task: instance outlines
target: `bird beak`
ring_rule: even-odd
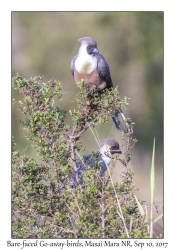
[[[99,52],[97,48],[94,48],[93,52],[98,53]]]
[[[116,153],[121,154],[122,154],[122,152],[119,148],[117,151],[116,149]]]
[[[122,154],[122,153],[121,149],[116,149],[118,150],[111,150],[111,153],[112,155],[117,154]]]

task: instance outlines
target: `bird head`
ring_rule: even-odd
[[[83,38],[79,38],[78,41],[82,44],[79,51],[80,52],[85,49],[86,49],[86,52],[90,55],[94,53],[98,53],[99,52],[97,48],[97,44],[95,40],[90,37],[81,37]]]
[[[116,140],[112,139],[105,139],[100,141],[100,152],[103,159],[108,165],[114,157],[112,157],[116,154],[121,154],[122,152],[119,146],[119,144]]]

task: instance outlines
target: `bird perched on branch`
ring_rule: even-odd
[[[89,165],[92,169],[93,168],[99,163],[101,167],[100,170],[100,176],[103,176],[113,158],[114,158],[115,154],[121,154],[122,152],[120,148],[119,144],[116,140],[112,139],[105,139],[100,141],[100,145],[99,154],[94,154],[96,155],[91,154],[84,156],[83,161],[77,161],[76,164],[78,175],[78,179],[81,180],[82,178],[82,174]],[[77,184],[76,178],[76,174],[74,171],[71,176],[75,184],[76,182]]]
[[[77,55],[74,56],[71,62],[71,72],[74,78],[75,82],[79,82],[83,79],[85,84],[87,85],[91,84],[96,85],[99,91],[100,92],[106,88],[111,88],[113,87],[113,83],[111,78],[109,66],[104,58],[99,52],[98,50],[96,41],[90,37],[83,37],[79,39],[78,40],[81,44]],[[125,133],[132,132],[132,130],[127,122],[125,122],[125,117],[121,109],[117,109],[114,111],[113,120],[114,124],[117,129],[124,132]]]

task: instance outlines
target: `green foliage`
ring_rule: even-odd
[[[83,176],[83,182],[78,179],[76,161],[81,161],[79,153],[85,149],[80,140],[81,136],[89,127],[98,124],[104,123],[111,118],[113,110],[120,107],[125,107],[128,103],[128,97],[123,100],[119,97],[118,89],[106,90],[99,95],[95,88],[86,87],[82,82],[78,83],[79,92],[75,100],[77,106],[77,110],[69,110],[68,114],[72,117],[72,126],[66,124],[65,120],[67,113],[64,109],[54,106],[54,99],[62,100],[61,87],[60,82],[53,80],[43,83],[41,77],[35,77],[28,80],[17,75],[13,79],[13,89],[23,94],[23,98],[18,102],[21,112],[25,115],[25,119],[21,122],[25,132],[26,138],[31,141],[34,149],[40,157],[39,161],[30,158],[23,153],[17,151],[14,139],[12,145],[12,238],[19,238],[121,238],[130,237],[135,238],[139,237],[148,238],[145,221],[140,214],[138,210],[138,206],[134,196],[135,187],[133,181],[134,173],[128,164],[131,158],[130,149],[136,141],[130,134],[123,136],[126,142],[125,151],[122,159],[117,157],[114,159],[112,169],[103,176],[99,174],[100,162],[93,168],[86,166]],[[122,182],[120,183],[111,181],[111,174],[116,161],[121,161],[125,168],[122,177]],[[73,172],[78,180],[76,185],[70,176]]]

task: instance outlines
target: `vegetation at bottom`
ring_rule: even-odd
[[[71,110],[67,111],[61,108],[61,101],[59,106],[55,104],[55,100],[62,101],[61,83],[55,80],[51,80],[47,82],[43,82],[41,77],[34,77],[30,79],[25,79],[17,74],[12,80],[14,90],[21,93],[21,100],[13,100],[14,103],[18,103],[20,112],[24,113],[25,117],[21,122],[23,126],[23,131],[39,157],[39,160],[28,157],[25,153],[25,148],[22,153],[18,151],[14,136],[12,142],[12,238],[149,238],[148,221],[145,215],[140,208],[144,201],[138,201],[135,196],[136,188],[133,181],[134,175],[134,171],[130,168],[128,164],[132,156],[129,149],[134,146],[136,139],[132,139],[132,134],[122,134],[124,147],[123,154],[117,157],[113,160],[109,170],[102,177],[100,174],[100,162],[93,168],[86,166],[82,179],[75,184],[71,174],[77,172],[76,161],[83,161],[81,155],[86,145],[81,144],[81,138],[86,130],[92,128],[96,125],[105,123],[112,117],[113,111],[117,108],[125,109],[128,104],[128,98],[120,99],[117,87],[111,90],[106,89],[100,94],[96,91],[95,87],[85,87],[83,82],[76,83],[79,91],[75,99],[77,106],[77,110]],[[120,161],[123,165],[122,179],[121,183],[111,180],[116,161]],[[72,119],[72,124],[66,124],[65,119],[68,114]],[[127,122],[133,125],[132,121],[128,117]]]

